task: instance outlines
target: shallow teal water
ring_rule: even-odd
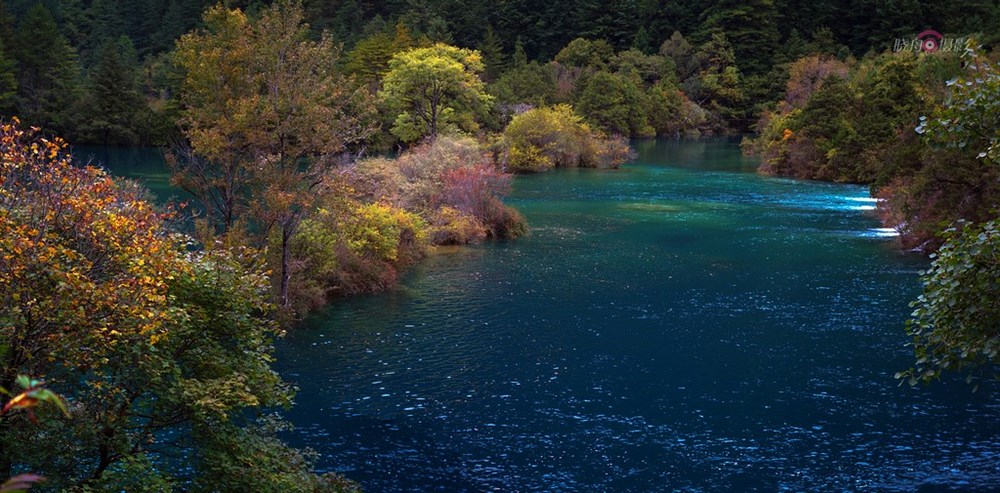
[[[514,242],[477,246],[434,256],[413,270],[396,292],[341,301],[313,317],[279,344],[278,365],[283,375],[301,388],[296,407],[285,415],[299,428],[287,437],[296,444],[314,447],[321,455],[319,467],[343,472],[372,491],[1000,491],[999,388],[988,384],[975,395],[958,379],[920,390],[897,386],[892,374],[911,363],[901,325],[919,288],[917,271],[926,266],[923,258],[898,253],[867,211],[873,204],[862,187],[765,178],[752,173],[757,163],[741,156],[735,142],[639,142],[640,160],[618,171],[566,170],[518,178],[511,201],[531,221],[531,236]]]
[[[189,196],[182,191],[171,186],[170,177],[165,165],[163,150],[152,147],[117,147],[95,146],[74,146],[72,151],[77,160],[103,167],[118,176],[126,176],[141,182],[157,197],[162,200],[168,200],[174,198],[182,200],[189,200]]]

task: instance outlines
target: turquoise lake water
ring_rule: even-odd
[[[899,387],[892,375],[912,363],[902,325],[919,290],[918,271],[927,266],[924,258],[899,252],[871,214],[874,204],[864,187],[768,178],[755,175],[756,161],[741,156],[735,141],[638,141],[639,160],[616,171],[564,170],[517,178],[510,202],[531,222],[531,236],[511,242],[487,244],[436,254],[410,272],[396,292],[338,301],[294,330],[278,346],[278,366],[283,376],[300,387],[296,407],[285,414],[298,427],[285,438],[320,452],[319,468],[342,472],[372,492],[480,491],[1000,491],[1000,386],[988,383],[975,393],[957,377],[926,388]],[[131,168],[110,166],[119,173],[150,173],[154,190],[163,179],[137,157]]]

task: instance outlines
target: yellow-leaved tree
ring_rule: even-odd
[[[290,277],[289,246],[304,216],[322,193],[333,168],[344,159],[346,153],[366,139],[376,128],[374,107],[369,91],[352,83],[336,65],[341,49],[326,33],[318,40],[309,39],[300,1],[278,0],[253,21],[239,10],[216,5],[205,12],[203,29],[185,35],[177,42],[176,61],[184,72],[181,100],[183,105],[181,124],[187,145],[174,150],[174,182],[192,193],[203,205],[213,228],[224,235],[238,225],[252,223],[251,230],[264,239],[271,237],[280,251],[275,287],[280,303],[287,306]]]
[[[0,414],[0,480],[24,470],[44,475],[53,489],[108,491],[348,491],[354,487],[337,477],[311,474],[307,457],[274,437],[282,425],[259,410],[291,404],[292,392],[271,367],[272,340],[281,332],[270,316],[269,283],[260,266],[249,270],[256,253],[245,249],[189,252],[190,240],[168,229],[168,217],[153,208],[138,185],[113,179],[101,169],[75,164],[64,142],[21,127],[16,121],[0,124],[0,389],[24,389],[26,393],[10,398]],[[19,374],[43,380],[69,402],[72,420],[60,416],[58,406],[33,408],[27,404],[47,396],[37,383]]]

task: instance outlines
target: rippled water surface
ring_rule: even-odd
[[[640,160],[618,171],[566,170],[518,178],[511,201],[531,222],[531,236],[514,242],[483,245],[435,255],[415,269],[397,292],[337,302],[278,344],[281,374],[301,387],[296,407],[286,415],[298,428],[286,438],[320,452],[319,466],[360,481],[369,492],[479,491],[1000,491],[999,387],[987,384],[975,394],[957,378],[929,388],[898,387],[892,375],[911,364],[901,326],[919,286],[916,272],[926,266],[922,258],[900,254],[869,212],[874,205],[863,187],[764,178],[753,173],[756,163],[741,156],[735,142],[639,142]]]

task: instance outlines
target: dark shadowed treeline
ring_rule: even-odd
[[[916,2],[758,0],[751,2],[670,2],[646,0],[525,2],[521,1],[396,0],[382,2],[351,0],[304,0],[305,19],[315,37],[327,30],[348,55],[341,62],[360,80],[376,85],[392,54],[403,48],[441,42],[482,52],[484,75],[499,103],[492,114],[496,127],[505,123],[505,112],[515,103],[572,103],[591,121],[610,131],[634,135],[677,135],[749,130],[763,104],[779,97],[787,75],[787,63],[809,53],[826,53],[842,59],[890,49],[897,38],[911,38],[927,28],[955,36],[982,33],[981,40],[990,46],[1000,29],[1000,9],[996,1]],[[217,2],[207,0],[9,0],[0,3],[0,111],[82,143],[126,145],[164,144],[175,134],[179,75],[170,55],[179,36],[200,25],[203,9]],[[269,1],[231,1],[223,3],[256,15]],[[628,121],[608,114],[607,105],[640,110]]]

